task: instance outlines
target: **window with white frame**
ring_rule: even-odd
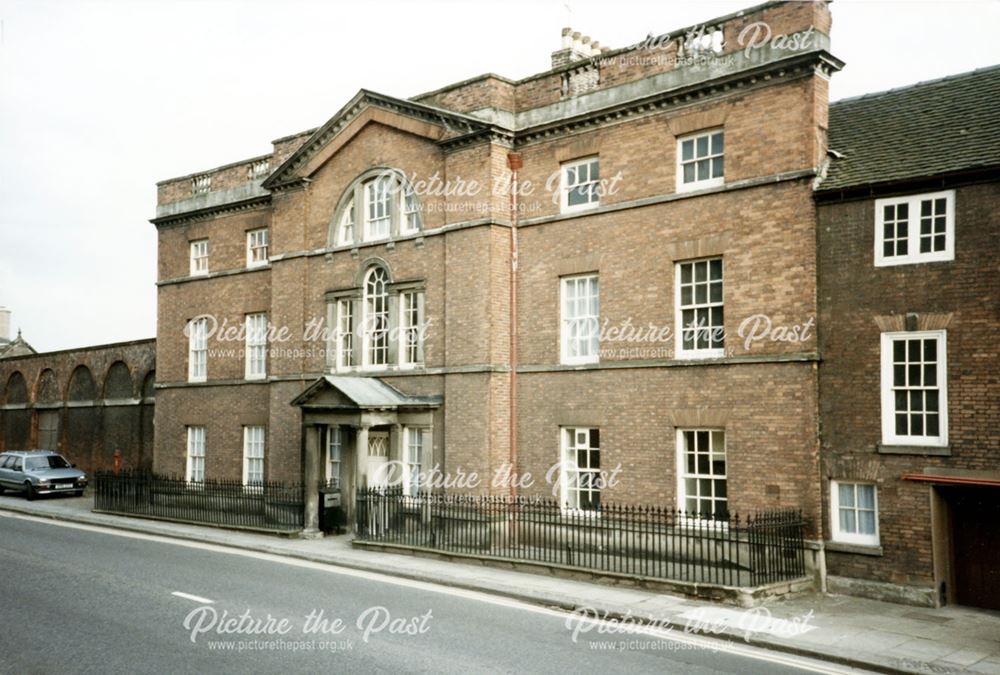
[[[188,426],[187,431],[187,445],[185,477],[187,482],[200,483],[205,480],[205,455],[206,435],[204,426]]]
[[[347,246],[385,240],[397,235],[409,236],[418,233],[422,227],[422,218],[420,201],[415,191],[406,179],[402,171],[394,169],[377,169],[364,173],[348,188],[332,220],[329,242],[331,246]]]
[[[387,284],[389,278],[382,267],[372,267],[365,276],[364,285],[364,316],[363,323],[364,347],[363,363],[367,368],[388,365],[389,339],[389,317]]]
[[[268,228],[252,230],[247,232],[247,266],[252,267],[264,265],[268,264],[269,232]]]
[[[878,517],[876,487],[869,483],[831,481],[831,528],[833,541],[874,546],[879,545]]]
[[[561,166],[561,211],[565,212],[592,208],[599,205],[599,161],[597,156],[565,163]]]
[[[335,337],[335,364],[337,369],[347,369],[353,365],[354,333],[354,305],[352,299],[341,299],[336,302],[335,317],[336,326]]]
[[[947,399],[946,330],[935,331],[883,333],[881,339],[882,430],[883,445],[900,445],[947,446]]]
[[[422,315],[423,293],[416,291],[405,291],[400,293],[399,349],[400,353],[400,365],[405,366],[413,366],[422,362]]]
[[[356,212],[354,199],[351,199],[342,212],[336,241],[336,245],[344,246],[353,244],[355,241],[355,228]]]
[[[678,509],[693,517],[713,519],[724,519],[728,518],[726,450],[724,430],[712,429],[679,429],[677,433],[678,461]]]
[[[600,509],[600,494],[602,483],[600,472],[600,433],[598,428],[568,427],[562,429],[561,486],[561,501],[564,509],[587,511],[596,511]]]
[[[207,274],[209,270],[208,263],[208,239],[204,239],[190,242],[190,276]]]
[[[876,224],[874,257],[876,267],[954,260],[954,190],[909,196],[880,199],[875,201]]]
[[[340,485],[342,474],[342,460],[343,440],[341,427],[334,425],[327,426],[326,441],[326,469],[325,473],[327,484],[335,487]]]
[[[592,363],[599,361],[599,288],[598,275],[592,274],[561,278],[561,362],[567,364]]]
[[[724,349],[723,258],[715,258],[675,263],[676,308],[676,323],[679,327],[676,333],[678,357],[700,357],[723,356]]]
[[[205,316],[189,321],[187,328],[189,343],[188,363],[189,367],[188,378],[189,382],[204,382],[207,378],[207,359],[208,349],[207,345],[208,321]]]
[[[415,496],[419,493],[422,468],[422,461],[428,430],[423,428],[411,427],[404,427],[403,431],[404,435],[403,443],[404,449],[404,468],[402,478],[403,495]]]
[[[403,211],[400,226],[400,230],[401,234],[413,234],[419,230],[419,209],[416,197],[412,189],[408,187],[403,191]]]
[[[266,366],[268,346],[267,339],[268,326],[266,314],[262,313],[247,314],[245,321],[246,325],[245,338],[246,343],[245,350],[245,379],[261,379],[266,377]]]
[[[364,237],[366,241],[388,238],[390,232],[392,204],[392,197],[395,192],[392,177],[388,175],[382,175],[365,185],[366,218],[365,218]]]
[[[265,426],[244,426],[243,476],[243,485],[262,485],[264,478]]]
[[[724,132],[720,129],[678,138],[677,190],[681,191],[724,185]]]

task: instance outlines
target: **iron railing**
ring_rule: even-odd
[[[116,475],[112,472],[98,472],[94,475],[93,486],[95,497],[94,510],[107,513],[186,522],[233,528],[288,532],[301,530],[304,525],[304,501],[302,485],[267,482],[245,485],[241,481],[209,480],[191,483],[183,478],[158,475],[146,472],[123,471]]]
[[[406,496],[398,489],[371,489],[358,491],[356,515],[358,540],[499,559],[559,565],[595,571],[667,580],[747,587],[800,578],[806,575],[803,540],[804,522],[801,512],[790,510],[765,512],[743,517],[732,515],[717,519],[706,519],[663,507],[603,504],[595,511],[567,510],[554,500],[503,496],[465,496],[430,494]]]

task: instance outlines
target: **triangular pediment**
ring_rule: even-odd
[[[362,89],[354,98],[308,138],[262,185],[266,190],[293,183],[309,177],[369,124],[380,124],[422,137],[436,143],[492,129],[492,125],[470,116],[416,102],[393,98]]]
[[[315,381],[292,401],[292,405],[301,407],[362,410],[369,409],[395,410],[401,408],[435,408],[441,404],[441,398],[437,396],[414,396],[405,394],[378,378],[370,377],[327,375]]]

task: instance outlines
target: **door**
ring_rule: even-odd
[[[369,431],[367,476],[369,488],[385,488],[389,485],[387,473],[389,453],[389,433],[384,431],[379,432]],[[383,537],[387,533],[389,505],[387,496],[376,497],[372,503],[373,508],[369,512],[368,526],[369,534],[374,537]]]
[[[387,466],[389,457],[389,433],[385,431],[370,431],[368,445],[368,464],[367,468],[368,486],[372,488],[383,488],[388,486]]]
[[[996,543],[1000,537],[1000,488],[970,487],[952,490],[949,500],[952,512],[954,548],[955,598],[958,604],[1000,610],[1000,561],[995,552]]]

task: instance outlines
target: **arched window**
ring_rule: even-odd
[[[355,205],[354,200],[352,197],[348,204],[344,207],[340,219],[336,242],[336,245],[340,246],[352,244],[355,240]]]
[[[346,191],[335,214],[329,242],[334,246],[343,246],[387,240],[397,236],[405,236],[418,233],[423,226],[419,199],[400,170],[380,168],[363,173]]]
[[[389,302],[387,286],[388,278],[385,269],[376,266],[369,270],[365,277],[363,288],[364,298],[364,366],[383,366],[388,364],[389,350]]]

